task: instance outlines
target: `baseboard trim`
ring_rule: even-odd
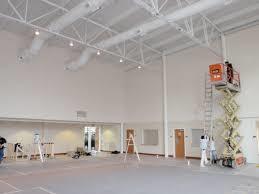
[[[146,153],[140,153],[138,154],[143,155],[156,156],[165,157],[165,155],[164,154],[160,154]],[[173,155],[169,155],[169,157],[175,157]]]
[[[143,155],[154,156],[158,156],[163,157],[166,155],[162,154],[158,154],[148,153],[142,153],[142,152],[138,154]],[[169,155],[169,157],[175,157],[173,155]],[[122,153],[127,153],[125,151]]]
[[[184,158],[189,159],[193,159],[200,160],[202,158],[198,157],[187,156]]]
[[[112,153],[112,151],[102,150],[100,150],[101,152]]]

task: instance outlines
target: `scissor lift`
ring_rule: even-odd
[[[222,93],[223,97],[219,104],[224,109],[224,115],[217,120],[223,124],[223,131],[221,135],[224,141],[224,148],[222,153],[219,159],[219,165],[223,166],[235,168],[244,165],[246,162],[246,160],[242,153],[240,143],[241,145],[242,138],[237,130],[240,124],[240,121],[237,116],[237,113],[239,109],[239,106],[235,100],[236,95],[241,92],[240,77],[239,73],[235,71],[230,63],[226,62],[225,64],[216,64],[210,65],[210,80],[212,85],[218,90]]]

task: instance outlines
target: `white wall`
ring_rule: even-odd
[[[7,121],[0,121],[0,136],[1,136],[7,139],[8,143],[21,143],[25,146],[33,144],[34,134],[39,133],[43,142],[54,142],[54,153],[66,153],[71,151],[75,151],[77,147],[84,147],[84,131],[85,125],[80,124],[56,123],[46,123],[29,122]],[[101,133],[101,150],[106,151],[113,151],[115,150],[120,151],[120,125],[103,125]]]
[[[237,67],[241,73],[241,83],[242,91],[239,96],[239,101],[241,105],[240,114],[241,117],[259,117],[259,105],[258,101],[259,97],[258,87],[259,83],[259,75],[258,77],[259,69],[259,64],[258,66],[259,57],[258,53],[259,47],[259,40],[258,36],[259,30],[259,26],[255,26],[255,27],[232,34],[227,36],[227,42],[228,54],[229,58]]]
[[[259,48],[259,40],[258,36],[259,32],[259,26],[253,27],[227,36],[227,40],[228,54],[229,58],[237,67],[241,74],[241,83],[242,91],[238,97],[238,103],[241,105],[240,110],[240,117],[242,118],[242,122],[240,128],[241,134],[245,137],[242,144],[243,150],[247,158],[248,162],[257,163],[259,162],[258,152],[257,147],[257,143],[254,137],[252,137],[256,135],[256,123],[259,119],[259,105],[258,101],[259,97],[258,87],[259,83],[259,68],[258,64],[259,58],[258,52]]]
[[[174,129],[185,129],[185,137],[191,139],[191,128],[203,128],[203,100],[204,92],[205,72],[210,64],[221,60],[203,48],[195,48],[167,57],[168,104],[169,136],[169,155],[175,155],[174,134]],[[131,128],[137,130],[137,140],[139,149],[145,153],[158,154],[164,154],[163,131],[163,123],[162,125],[163,113],[162,82],[161,63],[156,64],[160,67],[160,71],[155,71],[148,69],[146,71],[134,72],[129,73],[126,78],[126,116],[128,122],[124,129]],[[145,128],[150,129],[155,128],[159,129],[159,135],[160,141],[158,146],[149,147],[141,145],[138,139],[141,139],[141,130]],[[199,149],[191,147],[191,142],[186,139],[186,156],[199,157]]]
[[[190,49],[184,51],[167,57],[167,73],[168,95],[168,110],[169,126],[171,130],[171,134],[172,138],[169,139],[169,150],[171,154],[175,155],[174,134],[173,129],[185,129],[185,150],[186,156],[195,157],[199,157],[200,153],[199,149],[192,147],[191,142],[191,129],[203,129],[203,107],[204,92],[205,74],[210,64],[220,62],[220,58],[216,57],[216,56],[205,49],[197,47]]]
[[[205,73],[208,69],[209,64],[221,62],[221,59],[215,56],[204,48],[195,47],[197,48],[191,48],[173,55],[167,57],[168,106],[168,115],[170,132],[169,133],[169,154],[174,154],[174,133],[173,129],[185,129],[186,141],[186,156],[200,157],[199,149],[191,147],[191,128],[203,128],[203,108]],[[259,48],[259,25],[252,28],[238,32],[234,34],[226,35],[229,59],[241,73],[242,91],[238,98],[238,102],[241,106],[240,115],[242,119],[242,124],[240,130],[247,140],[243,144],[243,149],[248,158],[248,162],[254,162],[259,159],[250,156],[255,156],[255,145],[248,144],[247,141],[253,141],[252,137],[256,130],[255,124],[259,117],[259,105],[258,101],[259,97],[258,87],[259,83],[259,68],[258,64],[259,58],[258,52]],[[126,81],[127,85],[126,90],[126,113],[128,119],[127,128],[152,128],[152,123],[156,122],[156,126],[161,125],[160,129],[163,130],[162,125],[162,81],[161,72],[150,72],[147,70],[144,72],[132,72],[127,76]],[[150,153],[156,154],[158,150],[163,151],[163,143],[155,148],[144,150]],[[141,120],[147,125],[143,126]]]
[[[103,125],[101,129],[101,150],[104,151],[120,151],[120,125]]]
[[[77,54],[67,49],[57,48],[49,46],[42,49],[39,56],[35,56],[28,64],[19,64],[17,58],[18,50],[25,47],[31,41],[8,32],[0,31],[0,51],[1,55],[0,66],[0,86],[1,90],[0,101],[0,117],[63,120],[76,120],[76,110],[84,110],[88,111],[88,121],[115,122],[120,122],[124,119],[123,110],[123,71],[117,66],[98,59],[94,59],[82,70],[75,72],[64,71],[64,65],[66,61]]]
[[[54,142],[55,146],[55,152],[58,153],[66,153],[70,151],[75,151],[77,147],[84,147],[84,127],[83,125],[71,124],[62,124],[48,123],[44,125],[44,138],[46,141],[50,141]]]
[[[162,75],[160,62],[143,71],[130,71],[125,75],[118,67],[100,60],[93,60],[85,69],[75,73],[63,71],[63,65],[71,56],[71,52],[65,49],[50,47],[43,49],[38,57],[34,58],[29,64],[18,64],[16,57],[18,48],[22,48],[27,43],[25,39],[3,31],[0,34],[1,43],[0,48],[1,55],[0,66],[0,86],[1,90],[0,101],[0,117],[76,120],[76,110],[88,110],[88,121],[117,122],[125,121],[125,129],[133,127],[136,131],[136,138],[141,152],[157,154],[163,154],[164,150],[163,143],[162,108]],[[203,128],[204,75],[210,64],[222,61],[205,49],[196,47],[167,57],[168,99],[168,114],[170,134],[169,147],[170,154],[174,154],[174,136],[173,129],[180,128],[185,129],[186,136],[186,156],[199,156],[199,149],[191,147],[191,128]],[[258,52],[259,48],[259,27],[257,26],[227,36],[228,55],[230,60],[241,73],[242,91],[238,98],[238,102],[241,106],[240,115],[242,119],[241,133],[250,141],[254,133],[259,115],[259,106],[258,102],[259,96],[258,88],[259,82],[259,68],[258,64],[259,58]],[[159,129],[159,145],[154,147],[141,146],[141,129]],[[244,143],[243,148],[245,153],[249,156],[248,161],[255,162],[256,158],[251,158],[255,151]],[[2,129],[0,134],[4,134],[13,139],[19,137],[10,133]],[[21,133],[29,140],[32,136],[26,131],[17,130],[17,134]]]
[[[138,147],[138,151],[141,153],[158,154],[164,154],[163,136],[162,115],[162,81],[161,72],[159,69],[161,66],[161,62],[158,61],[150,68],[138,71],[131,71],[126,74],[125,87],[125,117],[126,119],[124,127],[124,152],[126,148],[126,129],[135,129],[136,143]],[[156,146],[152,146],[142,145],[142,129],[159,129],[159,144]]]
[[[46,123],[20,122],[14,122],[0,121],[0,135],[6,138],[9,143],[21,143],[26,146],[33,143],[34,134],[38,132],[41,136],[43,142],[54,142],[54,153],[65,153],[70,151],[74,151],[78,147],[83,147],[84,132],[83,132],[84,126],[73,124],[64,124]]]
[[[125,114],[126,122],[132,122],[134,123],[139,122],[143,123],[152,122],[162,122],[162,109],[161,105],[162,95],[162,81],[161,72],[158,70],[149,69],[143,70],[137,70],[128,72],[125,76]],[[161,62],[158,61],[155,65],[159,68],[161,66]]]
[[[251,119],[247,118],[249,119],[242,119],[241,125],[239,129],[240,129],[240,133],[243,138],[242,143],[242,149],[244,154],[247,158],[247,162],[252,163],[258,163],[259,159],[258,142],[257,137],[256,139],[257,133],[257,124],[255,119]]]
[[[146,123],[142,123],[138,122],[139,123],[134,123],[130,122],[132,123],[127,123],[124,127],[124,135],[125,133],[124,140],[124,151],[125,151],[127,146],[126,141],[126,134],[127,129],[134,129],[135,142],[137,146],[138,152],[140,153],[160,155],[160,154],[164,154],[164,145],[163,136],[164,138],[163,128],[161,124],[162,123],[154,123],[150,122]],[[158,145],[143,145],[142,139],[143,139],[142,135],[143,131],[143,129],[157,129],[158,131]]]

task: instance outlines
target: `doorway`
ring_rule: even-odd
[[[185,142],[184,129],[175,129],[175,157],[178,158],[184,158],[185,156]]]
[[[97,151],[99,147],[99,138],[98,136],[99,132],[98,128],[91,126],[86,126],[85,129],[85,150],[87,150],[87,152],[92,152],[90,151],[95,150]]]
[[[134,138],[134,129],[127,129],[127,133],[125,134],[127,134],[126,138],[127,136],[126,141],[126,150],[127,148],[128,143],[132,145],[129,145],[128,149],[128,153],[134,154],[132,153],[134,153],[134,149],[133,142],[132,140],[129,140],[130,136],[131,133]]]

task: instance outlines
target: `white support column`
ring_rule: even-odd
[[[222,50],[223,62],[227,61],[228,59],[227,52],[226,39],[224,34],[222,32],[221,36],[222,44]]]
[[[92,138],[92,133],[90,129],[89,128],[87,129],[88,133],[88,147],[87,151],[90,152],[91,152],[92,148],[91,142]]]
[[[98,148],[98,152],[101,152],[101,148],[102,142],[101,143],[102,139],[102,126],[99,126],[99,134],[98,132],[99,138],[98,136],[99,140],[98,142],[99,142]]]
[[[163,68],[163,118],[164,136],[164,153],[166,158],[168,157],[169,153],[168,148],[169,148],[168,144],[169,138],[168,121],[168,117],[167,100],[167,79],[166,72],[167,74],[166,61],[166,56],[164,55],[162,56]]]
[[[121,123],[120,126],[120,153],[123,153],[124,149],[124,123]]]

